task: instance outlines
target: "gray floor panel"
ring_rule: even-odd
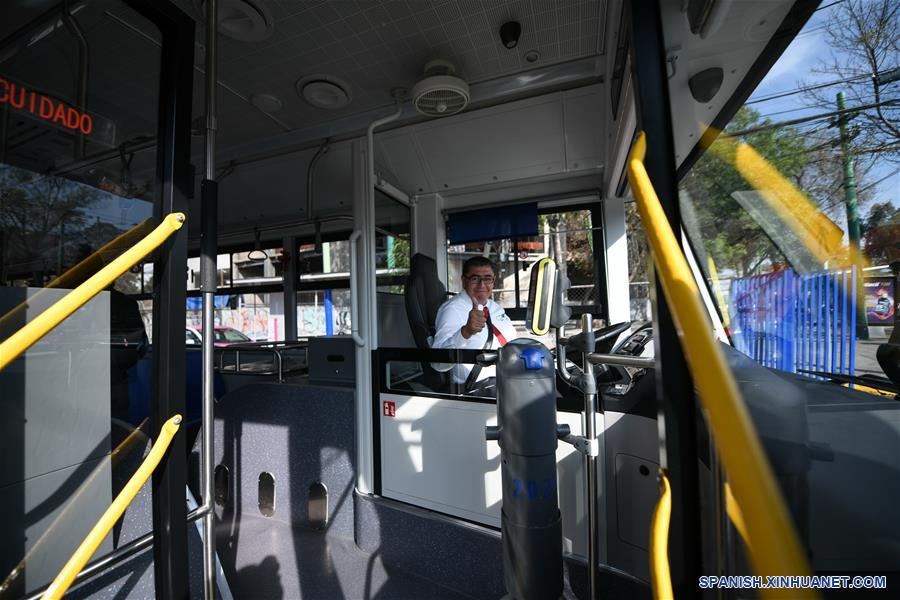
[[[311,600],[345,599],[350,600],[405,600],[434,599],[461,600],[468,597],[385,564],[377,552],[370,554],[359,549],[353,540],[287,525],[274,520],[243,515],[238,532],[220,532],[218,551],[235,598]]]

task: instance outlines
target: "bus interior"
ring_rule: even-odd
[[[773,70],[810,69],[810,62],[785,65],[826,1],[414,0],[6,0],[0,8],[0,393],[2,440],[0,598],[146,598],[564,598],[765,597],[750,588],[702,589],[704,576],[785,575],[866,576],[867,597],[895,597],[900,578],[900,335],[894,327],[900,246],[887,247],[887,260],[866,260],[840,207],[826,209],[802,171],[839,146],[808,142],[809,123],[832,124],[831,135],[854,108],[897,118],[898,83],[885,83],[872,107],[839,108],[781,130],[747,104]],[[486,438],[504,398],[476,393],[450,369],[498,359],[471,349],[432,348],[437,309],[464,290],[463,263],[476,256],[494,263],[493,303],[506,313],[521,338],[550,352],[556,477],[546,489],[506,480],[510,447]],[[561,571],[506,543],[512,501],[526,497],[558,503]],[[764,571],[769,544],[793,552],[802,570]],[[529,324],[549,298],[568,321],[536,329]],[[660,555],[657,543],[661,495],[672,508]],[[62,305],[71,310],[23,343],[20,338]],[[850,597],[848,589],[794,590],[788,596]],[[122,495],[131,498],[97,535],[91,530]],[[77,568],[70,565],[89,532],[96,542]],[[552,258],[555,289],[536,274]],[[688,321],[687,304],[702,308],[702,321]],[[868,307],[868,282],[881,287]]]

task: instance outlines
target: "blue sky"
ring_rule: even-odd
[[[750,101],[765,96],[788,91],[813,84],[839,79],[835,74],[821,74],[810,72],[814,68],[820,66],[821,60],[833,54],[822,26],[830,19],[842,18],[838,12],[839,6],[828,6],[834,0],[824,0],[822,9],[818,10],[797,36],[751,96]],[[826,108],[810,108],[803,104],[809,100],[801,93],[767,101],[754,103],[752,107],[775,122],[785,121],[836,109],[836,105]],[[900,207],[900,174],[895,166],[889,164],[875,165],[867,179],[859,181],[860,187],[886,177],[876,188],[875,202],[889,201]],[[900,97],[900,81],[882,89],[882,100]],[[821,90],[834,99],[842,86],[836,85]]]

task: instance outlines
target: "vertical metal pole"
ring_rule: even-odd
[[[775,286],[775,300],[774,315],[775,323],[774,328],[775,358],[773,366],[779,370],[783,370],[783,359],[784,355],[783,342],[783,316],[782,312],[783,308],[783,295],[784,271],[777,273],[774,284]]]
[[[841,113],[838,117],[843,167],[846,211],[847,212],[848,238],[852,263],[861,269],[862,259],[860,244],[860,230],[858,210],[857,188],[850,144],[850,138],[847,125],[848,117],[847,113]],[[854,304],[856,312],[854,320],[855,324],[854,332],[857,339],[869,340],[867,321],[865,317],[865,310],[861,290],[853,290],[857,295]],[[845,95],[842,91],[837,93],[837,106],[839,112],[845,110]]]
[[[855,376],[855,345],[857,337],[859,323],[857,321],[858,297],[858,292],[857,269],[856,265],[851,265],[851,315],[850,313],[851,324],[848,330],[849,358],[848,375]],[[861,339],[869,339],[867,335]]]
[[[848,299],[847,276],[846,270],[841,272],[843,295],[842,293],[841,311],[842,309],[841,328],[840,357],[840,374],[846,374],[846,362],[847,317],[847,303]]]
[[[87,102],[87,92],[89,77],[89,46],[86,38],[77,21],[70,11],[70,4],[69,0],[64,0],[62,7],[62,20],[65,26],[75,38],[78,45],[78,77],[76,81],[76,103],[81,111],[86,113],[88,109]],[[85,149],[85,135],[79,131],[76,136],[74,155],[77,160],[83,157]]]
[[[836,359],[837,351],[837,346],[839,314],[839,297],[838,293],[839,283],[839,273],[833,273],[831,277],[832,283],[832,322],[831,345],[831,361],[830,370],[833,374],[838,372],[838,367]]]
[[[597,575],[599,555],[598,512],[597,458],[599,446],[596,428],[597,402],[597,393],[594,366],[587,358],[589,352],[594,352],[593,317],[589,312],[581,315],[582,334],[585,338],[585,345],[582,349],[582,359],[584,403],[584,431],[590,450],[585,456],[586,488],[587,496],[588,560],[590,599],[598,598],[598,579]]]
[[[333,311],[332,290],[329,288],[324,291],[325,328],[325,335],[330,336],[334,335]]]
[[[288,342],[298,340],[297,313],[297,288],[298,278],[297,259],[298,243],[296,237],[291,236],[283,238],[283,249],[287,254],[286,268],[283,269],[284,305],[285,338]]]
[[[160,106],[158,122],[159,149],[157,155],[158,200],[154,216],[158,219],[173,212],[189,213],[189,198],[193,185],[190,169],[190,130],[194,39],[194,23],[173,12],[173,19],[158,20],[163,37],[160,64]],[[175,414],[185,415],[185,347],[184,338],[186,294],[187,227],[182,227],[156,253],[153,274],[153,384],[151,416],[151,431],[155,438],[165,422]],[[155,597],[161,600],[181,600],[189,597],[187,534],[187,468],[185,431],[182,427],[173,439],[165,457],[153,473],[152,488],[153,552]],[[146,3],[145,10],[166,10],[165,3]]]
[[[820,349],[821,343],[820,343],[822,324],[821,281],[821,274],[816,274],[815,279],[814,296],[815,300],[816,320],[814,346],[814,369],[818,371],[821,370]]]
[[[672,492],[672,512],[669,549],[673,590],[677,598],[696,596],[701,569],[701,531],[698,426],[699,415],[692,381],[678,337],[673,317],[657,277],[654,289],[654,339],[656,343],[656,387],[661,440],[660,454],[661,466],[669,472]],[[650,179],[658,194],[668,221],[677,238],[681,242],[682,221],[680,212],[671,109],[667,74],[666,51],[661,15],[661,2],[657,1],[629,3],[632,59],[638,120],[648,140],[645,164]]]
[[[773,349],[774,334],[773,336],[775,318],[774,313],[774,297],[775,281],[771,278],[767,277],[766,286],[766,306],[765,313],[766,317],[765,332],[765,346],[766,359],[765,366],[770,367],[774,367],[773,360],[775,353]]]
[[[808,319],[808,274],[801,276],[801,289],[800,304],[802,329],[801,346],[801,362],[800,364],[802,369],[807,369],[808,343],[809,332]]]
[[[203,536],[202,540],[204,599],[211,600],[215,599],[215,542],[213,501],[214,405],[214,313],[217,284],[217,192],[216,171],[217,93],[217,0],[206,0],[206,43],[205,64],[206,114],[205,177],[201,186],[201,209],[202,227],[200,276],[201,280],[203,333],[202,340],[202,403],[200,480],[203,506],[207,511],[203,517]]]

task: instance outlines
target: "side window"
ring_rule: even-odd
[[[377,292],[382,293],[403,294],[405,278],[409,271],[411,252],[410,209],[406,206],[378,191],[375,200],[376,236],[376,266]]]
[[[303,244],[298,249],[297,258],[298,262],[297,325],[299,337],[348,334],[351,328],[349,283],[350,267],[350,244],[346,239],[336,241],[325,241],[318,247],[314,244]]]
[[[492,298],[503,307],[524,337],[528,337],[524,324],[530,288],[531,267],[541,258],[550,257],[556,261],[559,269],[569,277],[571,284],[565,302],[573,308],[573,315],[588,312],[601,315],[604,309],[599,293],[601,283],[598,279],[595,258],[595,233],[598,240],[601,223],[594,220],[599,211],[584,208],[580,209],[548,212],[542,210],[538,215],[538,234],[534,236],[521,236],[448,245],[448,290],[456,294],[462,291],[462,267],[467,259],[477,256],[489,258],[497,267],[497,277]],[[550,335],[540,339],[550,346],[556,344]]]
[[[630,301],[630,316],[633,321],[649,321],[652,317],[650,298],[649,270],[651,257],[648,240],[642,226],[640,214],[635,203],[632,201],[625,204],[628,274]]]

